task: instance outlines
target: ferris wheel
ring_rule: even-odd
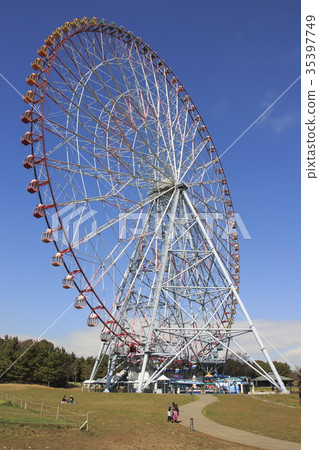
[[[101,326],[101,353],[109,355],[108,388],[116,365],[123,362],[140,374],[139,391],[144,390],[163,370],[186,371],[199,365],[208,369],[219,361],[224,361],[234,337],[244,332],[233,327],[236,309],[241,307],[249,324],[247,332],[253,332],[259,343],[260,339],[239,297],[239,262],[238,235],[230,192],[221,162],[203,119],[182,83],[160,57],[137,36],[112,22],[85,18],[66,23],[47,37],[31,65],[34,71],[26,80],[30,87],[23,99],[31,106],[20,119],[31,127],[20,140],[31,149],[23,162],[24,167],[34,172],[26,189],[40,198],[34,206],[33,215],[46,221],[46,228],[42,235],[43,242],[53,243],[52,266],[64,266],[63,288],[76,290],[74,307],[81,310],[88,305],[87,326]],[[277,379],[280,390],[285,389]]]

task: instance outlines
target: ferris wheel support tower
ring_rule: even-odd
[[[206,239],[209,244],[212,251],[223,273],[228,282],[233,294],[236,298],[249,325],[249,326],[255,337],[261,350],[263,353],[280,387],[282,392],[286,393],[288,392],[264,345],[259,334],[254,325],[234,285],[228,273],[223,264],[219,255],[209,237],[202,223],[191,202],[186,193],[183,194],[187,203],[194,216],[195,216],[200,228],[203,235]]]

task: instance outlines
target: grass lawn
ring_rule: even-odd
[[[262,435],[293,442],[300,442],[301,438],[301,414],[298,394],[277,394],[269,395],[217,395],[219,401],[209,405],[204,410],[204,415],[218,423]]]
[[[184,449],[248,450],[255,448],[241,445],[228,443],[176,424],[167,422],[167,404],[174,401],[181,405],[192,401],[191,396],[162,394],[137,394],[115,393],[108,394],[82,391],[78,388],[68,389],[57,389],[32,385],[0,384],[0,391],[29,401],[51,405],[55,407],[59,406],[62,414],[64,410],[84,414],[89,413],[89,432],[82,431],[68,426],[57,425],[29,424],[22,420],[20,424],[0,423],[0,448],[20,449],[24,448],[51,449],[99,449],[142,450],[156,449],[161,450],[169,446],[175,450]],[[68,396],[72,393],[77,404],[59,404],[64,394]]]

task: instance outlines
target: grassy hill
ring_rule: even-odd
[[[242,446],[228,443],[172,423],[167,423],[167,405],[173,401],[177,402],[180,406],[196,399],[185,395],[170,395],[113,393],[109,394],[83,391],[79,388],[67,389],[61,389],[32,385],[2,384],[0,390],[11,396],[14,395],[18,398],[24,398],[31,402],[48,404],[55,408],[59,407],[60,413],[89,415],[89,432],[79,431],[77,427],[56,423],[54,419],[47,423],[31,423],[17,415],[20,408],[15,407],[16,415],[13,422],[3,416],[3,420],[0,424],[0,446],[15,449],[25,448],[58,449],[64,448],[71,449],[85,449],[89,448],[100,449],[112,448],[123,449],[162,449],[168,446],[177,449],[217,449],[221,450],[252,449],[252,447]],[[61,405],[61,400],[64,395],[68,396],[72,393],[77,403]],[[234,404],[241,398],[246,402],[247,396],[220,396],[227,401],[234,400]],[[248,409],[242,409],[240,415],[246,417],[246,422],[250,421]],[[259,408],[267,410],[269,403],[258,401]],[[278,421],[281,422],[283,413],[280,409]],[[295,427],[299,426],[298,418],[295,418]],[[38,420],[32,416],[32,421]],[[179,420],[184,421],[182,415]],[[229,414],[230,403],[227,410]]]

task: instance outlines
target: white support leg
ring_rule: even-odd
[[[196,220],[202,234],[205,239],[210,247],[221,270],[225,278],[226,279],[233,294],[236,298],[248,323],[250,328],[254,335],[260,348],[264,355],[273,373],[282,392],[286,393],[288,392],[277,371],[262,341],[260,336],[253,323],[236,289],[230,276],[223,263],[202,222],[193,205],[186,192],[184,190],[183,195],[186,201],[188,207],[191,213]]]
[[[104,341],[101,345],[97,358],[96,357],[95,363],[90,376],[90,381],[93,381],[100,365],[103,358],[106,352],[105,347],[106,347],[106,343]]]
[[[157,283],[154,291],[153,302],[153,309],[152,316],[149,329],[148,339],[146,345],[142,368],[141,372],[141,376],[137,392],[141,393],[143,389],[144,377],[149,355],[150,348],[150,344],[155,325],[156,319],[157,309],[160,298],[161,288],[162,290],[163,279],[165,272],[169,249],[173,235],[173,231],[176,212],[178,201],[180,194],[180,190],[176,188],[172,197],[172,210],[171,208],[169,223],[167,232],[165,245],[161,257],[161,264],[157,279]]]

